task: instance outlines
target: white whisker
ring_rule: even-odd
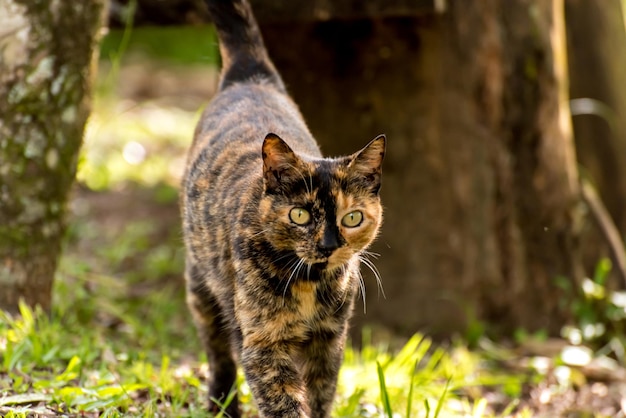
[[[359,258],[361,262],[371,270],[374,275],[376,279],[379,291],[379,297],[381,292],[384,298],[386,299],[386,297],[383,286],[382,281],[380,274],[375,266],[372,262],[372,261],[368,259],[366,254],[364,252]]]
[[[298,258],[295,254],[291,253],[286,253],[288,254],[284,254],[271,262],[275,264],[279,261],[289,257],[291,257],[294,259],[287,264],[290,264],[298,260]]]
[[[363,252],[362,250],[362,255],[363,255],[374,258],[374,259],[378,259],[380,256],[380,254],[378,253],[373,252],[365,250]]]
[[[364,308],[364,314],[366,314],[366,293],[365,284],[361,274],[358,270],[357,273],[358,282],[362,297]]]
[[[350,290],[350,286],[349,285],[344,289],[343,293],[343,297],[341,297],[341,303],[333,313],[337,313],[344,305],[347,299],[348,294]],[[341,275],[343,276],[347,274],[346,269],[346,268],[343,264],[341,267]]]
[[[312,182],[310,190],[309,187],[304,176],[301,171],[296,167],[290,164],[289,163],[289,167],[293,168],[301,177],[304,183],[307,190],[307,193],[311,193],[312,189]],[[311,175],[309,172],[309,177],[311,177]]]
[[[255,237],[264,233],[270,230],[270,228],[266,228],[268,229],[264,229],[252,235],[251,237]]]
[[[285,285],[283,293],[283,306],[285,306],[285,302],[286,292],[291,280],[294,276],[297,276],[297,273],[304,263],[304,260],[300,259],[298,259],[295,265],[295,267],[292,271]]]

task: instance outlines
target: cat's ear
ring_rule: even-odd
[[[300,163],[300,159],[293,151],[285,141],[275,134],[269,132],[265,138],[262,147],[264,181],[266,190],[275,190],[280,188],[282,180],[290,176],[297,168]]]
[[[348,166],[351,174],[357,176],[366,180],[369,186],[374,193],[378,193],[381,183],[382,165],[385,153],[386,143],[386,139],[385,135],[379,135],[358,152],[354,154]]]

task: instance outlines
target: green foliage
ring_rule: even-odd
[[[608,283],[608,278],[612,268],[610,259],[605,258],[598,262],[593,277],[584,279],[577,288],[571,281],[564,278],[558,278],[556,284],[564,291],[565,296],[561,302],[562,306],[571,310],[575,323],[563,329],[563,335],[574,344],[585,343],[597,348],[604,347],[612,351],[623,364],[624,360],[624,350],[626,346],[626,291],[620,290],[613,290]]]
[[[194,26],[179,26],[175,27],[146,27],[119,29],[113,29],[102,40],[100,52],[102,58],[115,60],[127,50],[132,53],[143,54],[145,58],[163,60],[177,64],[191,65],[198,64],[210,64],[217,65],[219,61],[219,52],[217,46],[217,38],[214,30],[209,26],[200,27]]]
[[[157,187],[160,198],[173,199],[177,197],[176,188],[184,166],[184,155],[193,135],[193,129],[198,117],[197,113],[178,109],[168,109],[153,103],[134,104],[130,103],[120,104],[102,98],[95,103],[97,112],[91,116],[85,138],[85,146],[81,153],[78,166],[77,179],[91,189],[99,191],[118,188],[130,182],[146,187]]]
[[[0,399],[0,405],[18,405],[37,402],[45,406],[46,413],[82,414],[95,411],[106,416],[152,416],[154,412],[165,408],[168,414],[187,416],[191,411],[200,409],[201,401],[197,398],[202,383],[188,364],[173,365],[169,355],[175,355],[179,364],[181,353],[197,349],[191,328],[178,325],[189,320],[181,312],[183,296],[179,288],[174,304],[168,302],[172,297],[172,289],[155,290],[139,303],[128,299],[126,288],[110,277],[88,277],[89,273],[84,269],[80,280],[74,280],[66,270],[71,260],[64,260],[57,282],[55,308],[50,316],[20,304],[20,315],[15,317],[2,313],[0,317],[0,379],[10,383],[12,396]],[[40,405],[38,409],[19,407],[11,413],[42,413]],[[142,404],[141,410],[136,410],[138,401]],[[187,406],[190,400],[198,407]]]
[[[488,387],[499,392],[508,390],[513,400],[520,395],[525,379],[515,374],[505,374],[489,367],[488,356],[468,350],[466,345],[459,343],[449,348],[437,347],[426,337],[416,334],[399,350],[391,350],[384,344],[372,344],[368,333],[365,329],[362,349],[357,351],[348,346],[339,378],[338,397],[333,415],[339,417],[384,416],[388,418],[407,417],[467,416],[470,412],[477,412],[482,404],[482,412],[470,416],[483,417],[501,416],[494,413],[482,396],[483,389]]]
[[[380,364],[381,363],[376,362],[377,370],[380,386],[380,395],[384,411],[388,418],[393,418],[393,412],[389,400],[389,393],[388,393],[385,381],[385,377],[383,369]]]
[[[33,311],[24,305],[20,306],[21,315],[15,318],[3,313],[0,323],[1,359],[0,376],[11,384],[11,396],[0,398],[0,407],[10,405],[12,417],[44,410],[49,413],[80,414],[97,413],[103,416],[152,416],[157,413],[169,416],[201,416],[206,390],[199,374],[204,367],[186,363],[186,359],[199,350],[195,343],[188,347],[188,352],[176,354],[173,330],[148,354],[143,342],[145,336],[135,326],[150,327],[157,313],[140,324],[126,324],[134,338],[123,338],[97,321],[84,325],[72,309],[73,302],[56,309],[51,320],[39,310]],[[466,388],[506,383],[514,378],[519,386],[522,381],[517,377],[498,376],[480,364],[480,357],[459,345],[447,350],[433,347],[431,341],[417,334],[397,353],[382,346],[366,345],[359,351],[348,347],[339,383],[338,396],[334,416],[343,417],[376,416],[381,413],[390,418],[402,416],[411,417],[465,416],[486,417],[498,416],[490,412],[485,398],[472,399],[459,393]],[[248,388],[240,378],[239,389],[245,410],[254,413]],[[35,407],[21,407],[23,403],[35,404]],[[232,394],[224,403],[224,408],[232,399]],[[103,296],[92,294],[92,301]],[[72,294],[62,294],[70,300]],[[172,315],[167,309],[162,315]]]

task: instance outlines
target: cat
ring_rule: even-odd
[[[206,2],[220,39],[222,69],[217,93],[205,110],[197,126],[189,153],[181,194],[181,207],[186,254],[187,302],[209,361],[209,410],[216,413],[236,386],[237,367],[240,363],[261,417],[330,417],[350,317],[358,291],[364,292],[359,266],[364,253],[377,235],[382,221],[382,208],[379,195],[386,138],[381,134],[354,155],[335,158],[324,158],[268,55],[250,6],[245,0],[216,0]],[[224,411],[231,417],[240,417],[236,393]]]

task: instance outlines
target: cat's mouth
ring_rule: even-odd
[[[307,278],[309,280],[314,280],[314,281],[322,279],[325,275],[328,270],[328,261],[320,261],[309,264],[310,268],[308,269]]]
[[[311,277],[319,277],[322,275],[326,275],[339,269],[343,266],[340,259],[337,259],[337,257],[333,257],[334,254],[328,257],[320,257],[318,254],[318,257],[301,257],[301,259],[305,264],[308,268],[306,269]]]
[[[342,266],[340,263],[334,262],[330,259],[325,259],[322,261],[317,261],[311,264],[311,269],[320,272],[326,272],[326,273],[334,271],[338,269]]]
[[[325,270],[328,266],[328,260],[324,260],[326,261],[315,262],[312,264],[312,268],[320,270]]]
[[[330,271],[339,268],[344,264],[342,259],[333,254],[328,257],[322,257],[309,260],[308,264],[313,268],[317,269],[321,271]]]

